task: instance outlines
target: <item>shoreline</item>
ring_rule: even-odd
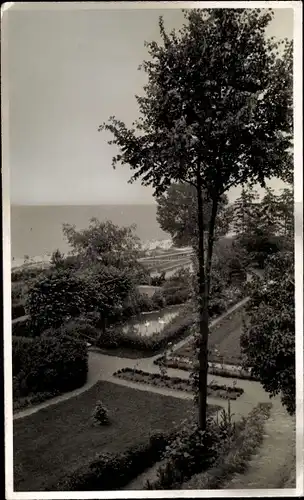
[[[52,253],[48,253],[44,255],[38,255],[29,257],[28,259],[19,257],[11,257],[11,271],[16,270],[22,268],[28,268],[35,267],[41,265],[45,265],[50,263]],[[141,250],[148,252],[155,250],[160,250],[164,252],[172,248],[172,239],[165,239],[163,240],[148,240],[141,242]],[[65,256],[69,255],[69,253],[64,253]]]

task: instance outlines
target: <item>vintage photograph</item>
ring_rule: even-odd
[[[295,287],[295,188],[302,182],[295,169],[294,130],[294,78],[295,22],[301,14],[301,2],[275,2],[275,7],[255,1],[243,3],[183,2],[13,3],[2,11],[2,31],[5,146],[3,200],[7,210],[4,219],[7,255],[5,347],[6,489],[7,500],[53,498],[83,498],[114,498],[117,491],[126,498],[165,496],[216,496],[221,489],[229,496],[255,496],[258,491],[299,496],[304,466],[296,452],[297,426],[304,427],[296,409],[304,397],[296,387],[296,375],[303,379],[303,363],[296,366],[296,352],[303,354],[303,343],[297,345]]]

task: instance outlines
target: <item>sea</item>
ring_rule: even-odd
[[[75,224],[77,229],[84,229],[88,227],[90,219],[94,217],[101,221],[109,220],[120,227],[135,224],[136,228],[135,232],[143,243],[154,242],[154,247],[160,242],[168,242],[170,236],[161,229],[156,219],[156,204],[152,205],[122,205],[78,206],[47,206],[43,205],[35,206],[31,205],[23,206],[14,204],[11,208],[11,248],[12,266],[21,265],[24,261],[25,256],[37,260],[44,260],[48,257],[57,249],[66,254],[71,250],[63,235],[62,229],[63,223]]]

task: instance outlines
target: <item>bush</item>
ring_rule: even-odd
[[[23,302],[19,302],[15,304],[12,304],[12,319],[16,319],[18,318],[26,315],[25,306]]]
[[[235,473],[243,473],[251,457],[263,440],[264,424],[265,420],[269,418],[271,406],[273,406],[269,403],[261,403],[255,408],[254,408],[247,418],[242,420],[239,426],[238,432],[235,433],[233,441],[226,441],[213,467],[209,470],[202,474],[195,475],[187,482],[180,487],[183,489],[220,489],[226,481]]]
[[[87,381],[88,361],[87,347],[84,342],[78,341],[65,337],[56,338],[52,337],[45,338],[39,337],[33,339],[21,337],[13,337],[12,352],[13,373],[14,381],[14,399],[27,396],[41,392],[51,392],[55,391],[64,392],[70,391],[83,385]]]
[[[170,443],[167,447],[163,457],[164,463],[158,470],[158,479],[152,483],[147,482],[146,489],[180,489],[180,485],[194,474],[207,469],[214,464],[225,442],[230,442],[236,431],[236,427],[232,422],[230,411],[226,412],[223,410],[221,416],[221,420],[218,424],[212,417],[208,418],[206,431],[200,430],[195,422],[186,422],[184,427]]]
[[[81,315],[85,310],[84,286],[80,278],[70,271],[64,271],[54,270],[40,279],[29,289],[26,306],[30,316],[31,327],[39,333],[49,328],[58,328],[67,320]]]
[[[148,468],[154,465],[160,458],[171,438],[171,434],[166,435],[161,433],[158,433],[151,436],[150,440],[140,445],[132,446],[123,453],[104,453],[99,455],[92,461],[76,470],[68,477],[64,478],[53,488],[58,491],[94,491],[117,490],[123,488],[132,480]]]
[[[189,289],[175,289],[177,290],[171,289],[166,289],[163,291],[163,295],[165,300],[166,305],[175,305],[182,304],[186,302],[190,299],[191,294]]]
[[[12,322],[12,336],[19,337],[32,337],[34,336],[30,326],[30,322],[29,322],[28,318],[22,318],[22,319]]]
[[[92,417],[93,417],[94,422],[100,425],[108,425],[110,422],[109,417],[109,413],[107,409],[103,404],[101,401],[98,401],[94,409]]]
[[[80,340],[92,343],[96,343],[100,336],[101,332],[97,327],[93,326],[91,322],[85,318],[78,318],[77,320],[73,320],[63,325],[58,328],[52,328],[45,330],[41,335],[46,338],[51,337],[69,337],[76,340]]]
[[[38,277],[42,274],[46,272],[46,269],[39,267],[30,267],[28,268],[24,267],[26,268],[17,269],[12,271],[11,276],[11,281],[14,282],[22,281],[26,282],[30,280],[36,279]]]

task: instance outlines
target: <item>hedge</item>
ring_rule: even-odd
[[[41,337],[32,338],[20,337],[13,337],[12,342],[13,386],[13,394],[14,400],[32,395],[38,393],[52,393],[57,391],[61,393],[73,390],[83,385],[87,381],[88,363],[88,356],[86,343],[62,336],[58,338],[51,337],[47,338]]]
[[[149,441],[129,448],[123,453],[103,453],[97,456],[95,460],[91,461],[74,471],[70,476],[63,478],[51,489],[57,491],[95,491],[116,490],[121,489],[125,486],[140,474],[160,460],[163,453],[173,434],[156,433],[150,437]]]

